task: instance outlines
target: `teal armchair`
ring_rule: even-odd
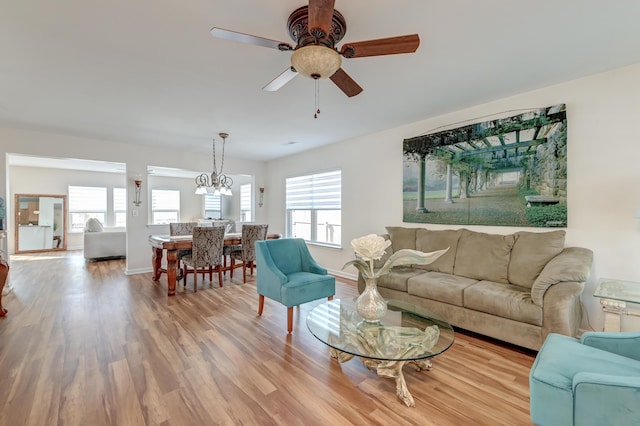
[[[538,426],[591,425],[640,425],[640,332],[586,332],[579,339],[552,333],[548,335],[538,354],[530,372],[530,412],[532,421]]]
[[[330,301],[335,294],[335,278],[327,274],[327,270],[318,264],[311,256],[304,240],[295,238],[287,238],[283,239],[255,241],[256,257],[257,291],[259,295],[258,315],[262,315],[265,297],[279,302],[287,307],[287,327],[288,333],[292,333],[293,315],[293,307],[305,303],[327,297]]]

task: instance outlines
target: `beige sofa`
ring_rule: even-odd
[[[589,249],[577,247],[564,247],[565,231],[537,232],[518,232],[507,235],[489,234],[462,229],[454,230],[432,230],[421,228],[387,227],[387,237],[392,243],[381,263],[394,251],[407,248],[428,252],[450,247],[449,251],[430,265],[396,268],[378,279],[378,288],[383,297],[400,300],[422,306],[443,317],[454,326],[475,332],[530,349],[538,350],[548,333],[554,332],[576,337],[582,317],[580,297],[591,269],[593,254]],[[360,275],[358,285],[360,292],[364,287],[364,280]]]

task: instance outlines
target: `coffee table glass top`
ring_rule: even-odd
[[[386,316],[377,324],[367,323],[356,313],[353,299],[347,298],[325,302],[312,309],[307,318],[307,326],[314,336],[332,348],[355,356],[388,361],[405,361],[429,358],[437,355],[448,349],[454,343],[454,332],[450,324],[435,314],[419,306],[395,300],[388,300],[388,310]]]

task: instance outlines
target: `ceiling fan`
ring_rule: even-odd
[[[299,74],[315,79],[330,78],[347,96],[351,97],[361,93],[363,89],[341,68],[341,56],[345,58],[355,58],[416,52],[420,42],[418,34],[400,36],[356,42],[346,43],[338,50],[335,46],[346,34],[346,23],[342,14],[334,9],[335,0],[309,0],[308,6],[303,6],[293,11],[289,17],[287,23],[289,34],[296,44],[293,46],[287,43],[215,27],[211,31],[213,37],[285,51],[292,51],[291,66],[265,86],[263,90],[275,92]]]

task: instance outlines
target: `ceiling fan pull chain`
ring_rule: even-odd
[[[316,119],[318,118],[318,114],[320,114],[319,103],[319,79],[315,79],[315,108],[316,110],[314,114],[314,118]]]

